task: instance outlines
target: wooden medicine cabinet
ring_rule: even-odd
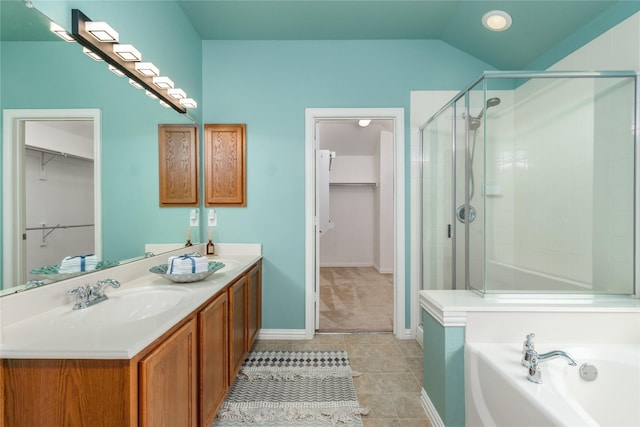
[[[197,134],[197,127],[193,125],[177,125],[159,124],[158,129],[159,161],[159,199],[161,207],[176,207],[199,206],[199,152]]]
[[[205,124],[204,129],[205,204],[205,206],[240,207],[245,207],[247,202],[246,197],[246,124]]]

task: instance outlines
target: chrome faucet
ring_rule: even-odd
[[[45,284],[43,281],[34,279],[30,279],[32,280],[28,280],[25,284],[25,288],[23,289],[29,289],[39,287],[44,285]]]
[[[538,362],[559,358],[562,358],[566,360],[570,366],[576,366],[577,364],[575,360],[570,355],[563,351],[556,350],[541,354],[539,354],[535,351],[533,342],[534,334],[528,334],[523,346],[522,357],[521,364],[528,369],[527,379],[532,382],[538,384],[542,384],[541,369]]]
[[[76,295],[77,298],[76,303],[73,307],[73,310],[83,309],[108,299],[108,298],[105,294],[105,288],[109,286],[116,288],[120,287],[120,283],[118,281],[111,279],[99,280],[95,285],[87,284],[83,287],[83,286],[66,291],[66,295]]]

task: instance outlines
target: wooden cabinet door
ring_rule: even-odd
[[[139,364],[140,422],[140,427],[197,427],[197,407],[196,322],[193,318],[185,324],[142,359]]]
[[[242,207],[246,206],[246,124],[205,124],[204,131],[205,204],[205,206],[227,206]]]
[[[246,275],[229,287],[229,302],[230,312],[229,329],[230,333],[229,340],[229,354],[230,358],[229,369],[229,385],[231,385],[240,369],[246,352],[247,334],[247,320],[246,313],[248,290]]]
[[[158,126],[159,142],[159,199],[161,207],[180,206],[199,206],[199,152],[197,134],[197,127],[192,125],[166,125],[162,124]]]
[[[261,262],[259,262],[249,271],[249,287],[248,310],[248,339],[247,348],[249,351],[252,347],[258,332],[261,326],[261,320],[262,316],[261,309],[262,304],[261,285]]]
[[[198,316],[199,328],[199,338],[200,394],[199,398],[200,406],[200,426],[205,427],[211,425],[219,408],[223,401],[228,388],[229,359],[228,354],[228,314],[229,314],[227,293],[223,292],[201,311]]]

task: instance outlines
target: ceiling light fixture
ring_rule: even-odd
[[[484,14],[482,18],[482,22],[484,26],[488,29],[492,31],[504,31],[511,27],[512,22],[512,18],[507,12],[500,10],[494,10]]]
[[[75,42],[75,39],[62,27],[54,22],[50,22],[50,31],[54,33],[62,39],[68,42]]]
[[[370,119],[362,119],[358,121],[358,125],[361,127],[365,127],[369,126],[369,125],[371,121]]]
[[[92,21],[78,9],[72,9],[72,30],[71,35],[74,40],[109,64],[109,69],[116,74],[128,77],[131,84],[138,88],[145,90],[149,96],[154,95],[167,106],[183,114],[187,112],[186,107],[179,102],[179,98],[187,98],[186,93],[179,89],[175,93],[169,94],[168,89],[173,88],[173,82],[168,77],[160,77],[158,68],[149,62],[141,63],[142,54],[130,44],[119,44],[115,42],[120,38],[115,31],[105,23],[97,23]],[[111,41],[107,40],[99,43],[98,32],[92,33],[88,30],[96,28],[106,32],[99,37],[105,39],[104,35],[110,32]],[[96,24],[105,24],[106,26]]]
[[[119,34],[111,27],[105,22],[98,22],[90,21],[85,23],[85,27],[86,31],[90,33],[95,39],[101,42],[119,42]]]
[[[85,47],[83,47],[83,53],[84,53],[91,58],[96,61],[103,61],[103,59],[98,55],[89,49]]]

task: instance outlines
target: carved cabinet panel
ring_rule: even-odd
[[[246,206],[246,124],[205,124],[204,128],[205,184],[205,206],[219,206],[242,207]]]
[[[170,125],[162,124],[158,126],[159,146],[159,170],[160,206],[166,207],[175,206],[199,206],[199,153],[197,135],[197,127],[192,125]]]

